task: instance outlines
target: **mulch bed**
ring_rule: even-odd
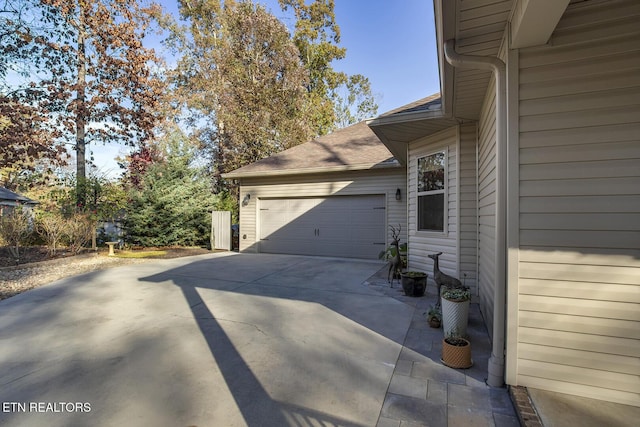
[[[72,254],[64,250],[58,250],[55,257],[50,255],[46,246],[37,246],[19,247],[19,259],[17,263],[7,246],[4,247],[0,247],[0,268],[5,267],[14,266],[18,264],[26,264],[45,261],[72,256]]]
[[[55,257],[49,255],[46,247],[26,247],[21,250],[21,264],[17,265],[7,247],[0,247],[0,301],[27,291],[67,277],[115,267],[125,265],[152,261],[156,259],[178,258],[212,253],[205,248],[191,247],[152,248],[141,248],[133,251],[134,256],[130,256],[132,251],[127,251],[127,257],[109,257],[107,248],[102,248],[97,252],[89,250],[77,255],[64,251],[58,252]],[[143,256],[137,256],[137,252],[147,252],[154,251]],[[161,249],[162,253],[158,253]]]

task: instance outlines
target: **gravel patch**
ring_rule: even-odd
[[[152,258],[122,258],[110,257],[99,254],[88,254],[48,261],[11,267],[0,268],[0,301],[26,291],[64,278],[123,265],[132,264],[137,264],[152,261]]]

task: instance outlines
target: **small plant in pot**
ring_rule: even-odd
[[[409,271],[401,273],[401,280],[402,286],[404,291],[407,296],[418,297],[423,296],[426,290],[427,278],[427,274],[423,272],[417,271]]]
[[[442,358],[441,360],[443,364],[449,367],[459,369],[465,369],[470,368],[473,364],[471,357],[471,342],[459,335],[457,331],[443,339]]]
[[[378,256],[379,259],[388,262],[396,257],[397,251],[395,246],[391,245],[392,246],[387,247],[385,251],[381,251]],[[401,270],[406,269],[407,267],[407,244],[406,242],[399,245],[399,251],[401,262]],[[399,273],[394,272],[394,279],[400,279]]]
[[[440,309],[438,306],[431,306],[430,309],[427,314],[427,320],[431,328],[440,328],[441,324],[442,316]]]
[[[471,294],[469,290],[465,288],[444,287],[441,293],[442,302],[441,302],[443,326],[445,337],[453,336],[454,335],[463,337],[466,336],[467,328],[468,316]]]
[[[385,261],[389,261],[396,256],[396,250],[395,246],[389,246],[383,251],[378,254],[378,259]],[[407,244],[406,242],[399,245],[400,254],[402,262],[402,267],[405,268],[407,267]]]
[[[460,288],[444,287],[442,293],[442,298],[454,302],[461,302],[470,301],[471,298],[471,294],[468,288]]]

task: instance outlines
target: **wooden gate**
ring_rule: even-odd
[[[231,211],[212,211],[211,241],[212,249],[232,250],[231,220]]]

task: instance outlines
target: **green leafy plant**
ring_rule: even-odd
[[[218,197],[212,194],[209,176],[206,173],[206,169],[197,164],[197,154],[192,146],[177,133],[167,140],[164,154],[165,158],[151,165],[142,177],[139,188],[133,186],[129,190],[129,202],[123,223],[126,234],[126,243],[138,246],[196,246],[205,245],[209,240],[211,225],[211,212],[217,205]]]
[[[438,306],[434,306],[432,305],[427,313],[427,318],[430,319],[434,318],[438,320],[440,322],[442,318],[442,314],[440,309]]]
[[[450,301],[457,302],[462,302],[467,301],[471,299],[471,294],[469,290],[465,288],[460,288],[444,287],[441,293],[442,298]]]
[[[465,334],[462,333],[459,329],[455,328],[448,333],[446,333],[445,340],[446,341],[452,345],[454,345],[459,346],[464,345],[463,342],[467,342],[469,341],[465,338]]]
[[[378,258],[385,261],[388,261],[392,259],[396,256],[396,250],[395,246],[388,246],[385,250],[380,252]],[[401,258],[403,263],[403,267],[406,268],[407,243],[403,243],[399,245],[400,253]]]

